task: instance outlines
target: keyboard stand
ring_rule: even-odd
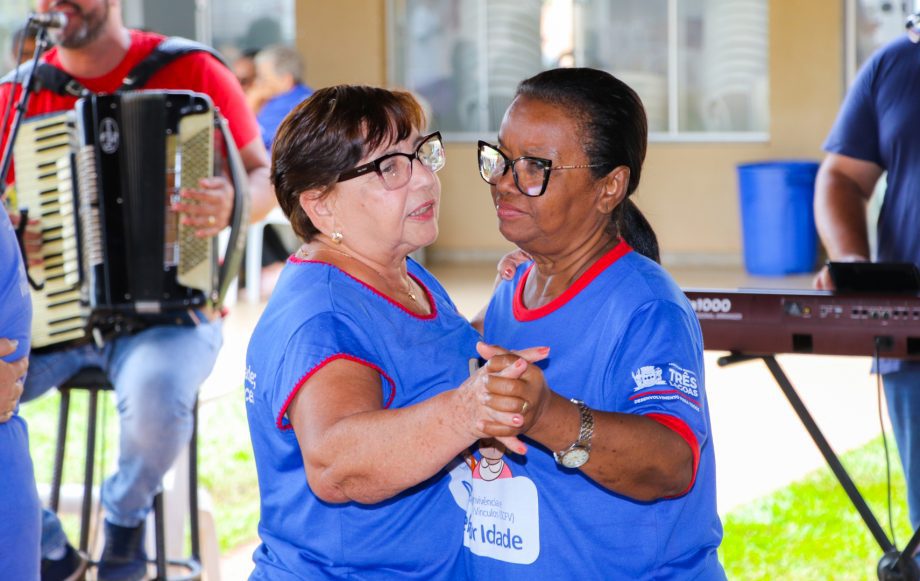
[[[883,552],[883,556],[878,564],[877,573],[880,581],[920,581],[920,568],[912,556],[920,544],[920,528],[916,531],[908,542],[903,551],[899,551],[893,544],[874,515],[802,401],[784,371],[776,360],[775,354],[748,354],[733,352],[729,355],[721,357],[717,360],[719,367],[757,359],[763,360],[774,379],[781,389],[844,490]]]

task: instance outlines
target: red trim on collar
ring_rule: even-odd
[[[319,363],[307,372],[297,383],[289,394],[276,419],[276,425],[279,429],[284,431],[293,429],[289,421],[285,422],[285,416],[288,408],[296,395],[306,382],[317,372],[328,364],[336,360],[342,359],[354,362],[368,367],[376,371],[390,383],[390,393],[388,399],[383,405],[383,409],[387,409],[392,403],[395,397],[396,389],[395,383],[391,377],[378,366],[372,363],[348,354],[340,353],[331,356]]]
[[[621,240],[618,244],[599,259],[559,296],[550,302],[538,308],[530,309],[525,306],[523,300],[523,295],[525,284],[534,265],[532,264],[521,277],[514,292],[512,308],[514,317],[517,321],[523,322],[532,321],[548,315],[559,309],[571,300],[605,270],[632,249],[625,241]]]
[[[413,317],[422,320],[434,320],[437,316],[437,306],[433,296],[427,286],[417,277],[411,273],[406,272],[424,291],[431,309],[431,313],[424,315],[418,314],[410,310],[381,291],[345,271],[336,265],[326,262],[318,260],[300,258],[295,255],[291,255],[287,261],[294,264],[318,264],[330,267],[339,271],[346,276],[354,280],[395,307],[403,311]]]

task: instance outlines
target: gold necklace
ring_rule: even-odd
[[[418,299],[416,295],[412,290],[411,277],[406,282],[406,289],[402,291],[413,303],[418,304]],[[363,262],[351,255],[334,247],[326,246],[321,250],[329,250],[335,252],[366,266]],[[306,260],[310,260],[310,256],[302,247],[296,252],[298,257]],[[378,271],[372,269],[382,280],[386,280],[384,276]]]

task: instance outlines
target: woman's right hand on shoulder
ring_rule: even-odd
[[[518,266],[533,259],[530,255],[521,249],[517,249],[504,255],[497,264],[497,268],[500,278],[506,280],[511,280]]]

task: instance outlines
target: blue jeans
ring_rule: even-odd
[[[134,527],[142,523],[150,510],[153,498],[160,488],[162,478],[191,439],[194,407],[199,387],[212,371],[222,340],[220,319],[194,327],[164,326],[153,327],[135,335],[113,340],[100,349],[93,345],[86,345],[59,352],[30,356],[30,367],[22,398],[24,402],[35,398],[69,378],[83,367],[96,366],[106,370],[115,389],[120,425],[118,470],[103,483],[102,500],[108,521],[121,526]],[[66,540],[54,513],[46,512],[43,522],[42,555],[63,545]]]
[[[910,521],[915,531],[920,525],[920,370],[912,369],[883,374],[883,379],[889,414],[906,480]]]

